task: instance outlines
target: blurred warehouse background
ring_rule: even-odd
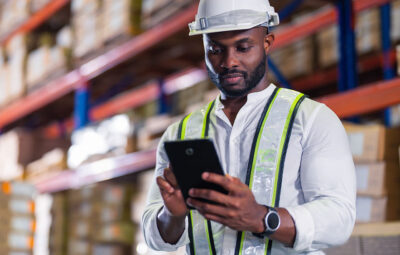
[[[141,217],[155,162],[155,149],[161,135],[168,126],[193,110],[215,98],[218,92],[208,79],[204,66],[202,37],[189,37],[187,24],[194,19],[198,2],[187,0],[0,0],[0,223],[0,254],[37,255],[80,255],[161,254],[150,250],[144,242],[140,227]],[[303,92],[315,99],[326,104],[342,118],[348,135],[357,170],[357,224],[352,237],[346,245],[328,250],[326,254],[400,254],[400,71],[400,0],[389,0],[270,0],[280,14],[283,24],[275,29],[276,41],[269,59],[269,79],[277,84]],[[348,43],[354,35],[354,47]],[[354,27],[347,21],[354,17]]]

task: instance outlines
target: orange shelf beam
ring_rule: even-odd
[[[333,110],[340,118],[344,118],[366,113],[383,109],[392,105],[399,104],[400,102],[400,77],[389,81],[379,82],[352,90],[348,92],[317,98],[316,100],[325,104]]]
[[[52,0],[47,4],[40,10],[35,13],[24,22],[16,28],[10,32],[0,37],[0,45],[2,46],[6,44],[13,37],[18,34],[26,33],[31,31],[43,23],[68,3],[71,1],[69,0]]]
[[[280,29],[278,28],[275,32],[275,37],[274,48],[280,48],[285,46],[295,41],[310,35],[327,26],[337,23],[337,13],[335,8],[330,8],[317,13],[311,17],[299,22],[298,24],[293,25]],[[354,8],[357,13],[368,8],[380,6],[387,3],[393,0],[354,0]]]
[[[2,128],[8,124],[19,119],[40,108],[67,94],[72,91],[85,81],[78,71],[72,71],[66,75],[47,84],[47,85],[36,91],[31,93],[25,97],[18,100],[12,103],[6,107],[0,110],[0,128]]]
[[[101,160],[83,165],[76,169],[72,170],[68,170],[37,180],[32,181],[40,193],[52,193],[70,189],[80,188],[80,187],[100,182],[117,178],[152,168],[155,164],[156,160],[156,149],[151,149],[151,150],[139,152]]]
[[[91,120],[98,121],[119,113],[138,107],[148,102],[155,100],[159,97],[160,91],[159,84],[156,82],[151,82],[131,91],[124,93],[117,97],[103,104],[93,108],[90,112]],[[164,88],[166,94],[170,95],[178,91],[192,86],[208,78],[208,76],[205,70],[198,68],[190,68],[188,69],[169,76],[165,81]],[[46,136],[50,138],[60,136],[60,129],[59,124],[52,124],[47,127],[43,131]],[[63,129],[67,132],[71,132],[74,126],[74,122],[72,118],[63,123]]]

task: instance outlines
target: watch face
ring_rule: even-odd
[[[279,215],[275,212],[273,212],[269,214],[267,220],[268,227],[272,230],[274,230],[279,227],[280,221]]]

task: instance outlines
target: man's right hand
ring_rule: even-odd
[[[189,211],[184,200],[182,193],[178,186],[176,179],[173,173],[170,168],[165,168],[164,170],[163,179],[160,175],[156,180],[158,185],[166,208],[172,216],[177,217],[181,217],[186,216]]]

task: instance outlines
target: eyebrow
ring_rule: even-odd
[[[234,44],[249,43],[253,43],[254,41],[253,39],[246,37],[248,38],[244,38],[234,42],[236,43]],[[214,40],[210,39],[209,38],[210,43],[214,44],[218,46],[225,46],[225,45],[218,42]]]

